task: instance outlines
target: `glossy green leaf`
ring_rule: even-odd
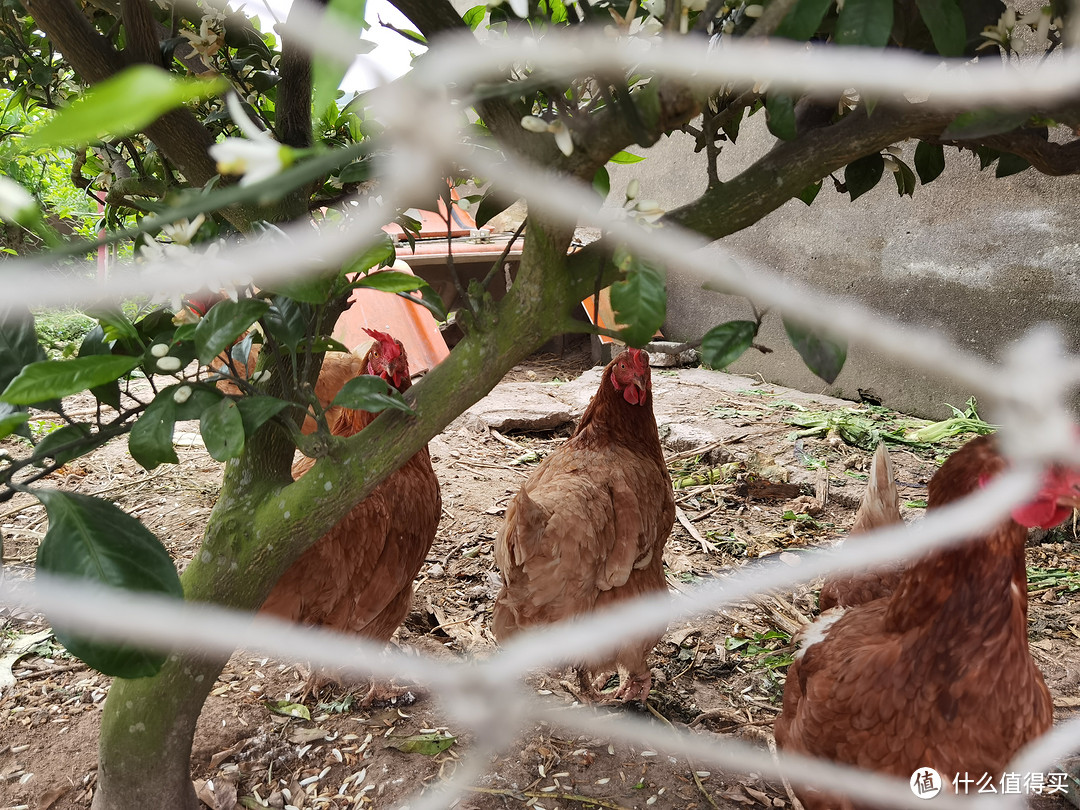
[[[91,87],[74,102],[51,117],[26,140],[24,149],[31,149],[84,146],[105,136],[122,137],[138,132],[170,110],[185,103],[205,99],[223,92],[229,86],[224,79],[205,80],[179,78],[160,68],[147,65],[135,65]]]
[[[941,134],[941,139],[954,140],[975,139],[1011,131],[1023,125],[1030,117],[1030,113],[1000,110],[993,108],[985,108],[958,115]]]
[[[289,402],[268,396],[256,396],[254,397],[244,397],[236,401],[241,417],[245,437],[251,437],[264,423],[283,410],[289,407]]]
[[[217,461],[226,461],[241,454],[245,445],[245,436],[243,420],[237,403],[231,399],[225,398],[204,411],[200,419],[200,428],[202,437],[208,453]]]
[[[406,753],[416,753],[428,756],[434,756],[448,749],[456,743],[456,737],[444,735],[437,733],[420,734],[404,737],[392,736],[388,738],[387,746]]]
[[[339,341],[323,336],[311,341],[310,351],[315,353],[331,351],[344,352],[349,352],[349,349]],[[305,352],[309,350],[308,342],[304,341],[297,346],[297,352]]]
[[[25,308],[0,304],[0,391],[4,390],[11,381],[28,365],[45,359],[45,353],[38,343],[34,320],[29,310]]]
[[[173,438],[175,422],[200,418],[203,412],[223,399],[224,395],[214,386],[206,384],[177,384],[161,390],[131,429],[128,439],[129,451],[134,459],[143,467],[150,470],[162,463],[179,463],[173,444]],[[177,392],[189,389],[182,402],[176,402]]]
[[[90,314],[98,320],[103,332],[104,340],[108,342],[118,342],[127,350],[132,353],[142,350],[144,346],[140,339],[138,331],[135,326],[119,308],[97,311]]]
[[[849,164],[845,169],[845,182],[851,201],[856,199],[875,187],[880,179],[884,170],[884,160],[878,152],[858,159]]]
[[[609,159],[609,162],[619,164],[634,164],[645,160],[645,157],[636,155],[624,150],[618,152]]]
[[[917,182],[914,172],[902,161],[897,160],[898,170],[894,173],[894,179],[897,185],[898,194],[901,196],[912,196],[916,187]]]
[[[91,436],[91,426],[82,422],[65,426],[53,431],[44,437],[34,448],[34,453],[39,459],[52,458],[55,463],[62,465],[84,454],[108,440],[103,438],[96,444],[85,440]],[[72,444],[76,446],[67,447]]]
[[[795,5],[785,16],[775,32],[775,36],[802,41],[806,41],[818,31],[825,16],[832,5],[832,0],[798,0]]]
[[[967,36],[964,17],[956,0],[916,0],[919,12],[930,33],[937,51],[943,56],[954,57],[963,55]]]
[[[24,411],[14,411],[11,406],[4,403],[0,403],[0,439],[6,438],[17,431],[28,422],[30,417],[28,413]]]
[[[128,449],[134,460],[147,470],[152,470],[163,463],[178,463],[179,460],[172,442],[176,418],[176,404],[172,396],[179,386],[173,386],[159,393],[132,427],[128,437]]]
[[[482,227],[487,224],[490,220],[504,211],[514,203],[515,199],[501,196],[493,192],[489,192],[481,201],[477,207],[474,217],[478,227]]]
[[[736,112],[734,116],[725,123],[722,128],[724,133],[732,144],[736,142],[740,132],[741,124],[746,113],[746,108],[741,108]]]
[[[352,163],[344,167],[338,174],[338,178],[342,184],[348,184],[364,182],[372,177],[374,173],[374,167],[371,161],[367,160],[361,160]]]
[[[794,102],[791,96],[783,93],[770,92],[766,98],[765,106],[767,127],[774,136],[783,140],[793,140],[796,136],[796,125],[794,107]]]
[[[1003,178],[1023,171],[1030,168],[1031,164],[1027,159],[1011,153],[1003,152],[1000,156],[995,173],[996,178]]]
[[[828,383],[833,383],[842,369],[846,359],[847,346],[844,342],[820,335],[784,317],[783,323],[790,341],[810,370]]]
[[[487,9],[486,5],[477,5],[465,12],[462,17],[463,21],[470,29],[474,30],[482,23],[485,18],[487,13]]]
[[[109,502],[88,496],[54,490],[35,490],[34,494],[47,509],[49,528],[38,549],[37,568],[40,572],[86,580],[106,586],[141,592],[147,592],[183,599],[183,591],[173,562],[159,540],[138,521]],[[108,675],[127,678],[148,677],[158,672],[166,659],[166,653],[138,649],[127,645],[102,642],[71,634],[54,623],[55,634],[68,650],[94,668]]]
[[[419,296],[412,293],[404,292],[398,293],[398,295],[425,308],[435,317],[437,321],[445,321],[448,316],[445,306],[441,298],[430,285],[425,284],[423,287],[419,288]]]
[[[914,158],[915,168],[922,183],[927,184],[931,182],[941,174],[945,167],[945,159],[942,144],[930,144],[920,140],[916,147]]]
[[[295,351],[307,333],[310,314],[310,308],[289,297],[276,296],[272,301],[269,309],[263,317],[263,323],[267,331],[277,342],[291,351]]]
[[[106,340],[103,327],[99,323],[84,336],[76,355],[82,357],[111,354],[111,347],[110,342]],[[101,402],[119,410],[120,406],[120,388],[118,379],[90,389],[91,394]]]
[[[625,280],[612,285],[610,289],[610,301],[619,323],[623,325],[621,336],[628,345],[641,348],[651,340],[666,318],[666,280],[663,268],[625,253],[619,264],[625,268]]]
[[[803,188],[796,196],[800,200],[808,206],[810,206],[822,188],[822,182],[820,180]]]
[[[991,165],[1000,157],[1001,153],[997,150],[984,146],[980,146],[976,148],[976,153],[980,161],[980,172]]]
[[[227,349],[234,341],[268,310],[270,305],[264,301],[256,299],[243,299],[236,302],[226,299],[215,304],[199,322],[194,333],[194,341],[199,362],[204,365],[209,365],[216,356]]]
[[[401,394],[380,377],[372,375],[361,375],[348,381],[334,399],[332,404],[354,409],[377,413],[389,408],[399,410],[411,415],[415,413],[404,400]]]
[[[340,274],[334,271],[318,274],[307,274],[290,279],[279,280],[267,286],[267,290],[286,296],[299,302],[314,304],[323,304],[328,300],[335,287]]]
[[[758,329],[756,322],[741,320],[724,323],[709,330],[703,337],[700,353],[702,361],[714,369],[723,369],[739,358],[751,345]]]
[[[893,0],[845,0],[837,19],[834,35],[834,41],[839,44],[882,48],[888,43],[893,24]]]
[[[600,166],[594,174],[591,185],[594,190],[595,190],[602,200],[606,200],[610,190],[610,174],[604,166]]]
[[[346,273],[363,273],[381,264],[392,264],[396,254],[395,244],[389,234],[382,233],[376,241],[346,267]]]
[[[56,361],[47,360],[27,365],[0,395],[0,400],[17,405],[29,405],[53,399],[59,399],[114,380],[128,373],[139,364],[140,358],[118,355],[78,357],[70,360]]]
[[[409,273],[391,270],[382,270],[368,273],[355,279],[350,286],[369,288],[389,293],[408,292],[417,290],[426,285],[425,281],[419,277]]]

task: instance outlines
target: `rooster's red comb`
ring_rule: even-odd
[[[627,350],[628,359],[631,365],[635,370],[639,371],[643,370],[648,365],[647,358],[647,354],[642,350],[630,347]]]
[[[398,356],[401,351],[399,342],[388,333],[372,329],[364,328],[363,331],[378,342],[383,346],[384,354],[388,360]]]

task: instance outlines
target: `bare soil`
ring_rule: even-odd
[[[794,427],[784,421],[793,393],[747,379],[722,391],[683,384],[678,372],[654,372],[658,396],[675,402],[662,419],[661,431],[671,439],[670,465],[677,480],[731,463],[726,481],[683,486],[675,493],[686,522],[676,522],[665,556],[671,588],[678,589],[737,568],[758,557],[830,542],[849,527],[861,493],[868,452],[848,446],[836,436],[793,439]],[[241,650],[233,656],[206,703],[195,741],[191,773],[206,804],[216,810],[240,806],[286,808],[398,807],[423,786],[447,778],[472,740],[466,732],[447,750],[432,756],[391,749],[393,738],[434,731],[457,733],[431,698],[360,712],[354,694],[326,687],[308,702],[312,721],[283,717],[268,710],[267,701],[296,697],[306,674],[302,662],[258,659]],[[435,543],[417,583],[414,607],[396,642],[419,653],[451,657],[484,656],[496,647],[488,625],[497,579],[492,547],[507,502],[542,456],[569,436],[569,427],[554,432],[498,434],[460,419],[432,442],[433,461],[442,485],[444,514]],[[486,776],[454,806],[461,808],[700,808],[757,805],[785,808],[790,802],[783,786],[750,776],[706,771],[688,761],[539,726],[528,729],[491,763]],[[780,702],[792,631],[816,613],[816,582],[789,592],[768,595],[671,628],[652,655],[654,682],[649,708],[658,721],[690,726],[702,733],[739,736],[766,745]],[[12,665],[16,684],[0,694],[0,807],[69,810],[88,808],[95,787],[97,734],[110,679],[87,669],[52,640],[43,640]],[[177,449],[182,463],[147,473],[134,462],[121,439],[49,476],[48,485],[109,498],[144,522],[165,543],[181,568],[194,554],[221,482],[221,468],[196,441]],[[1054,695],[1059,722],[1080,707],[1080,605],[1067,577],[1032,592],[1031,647]],[[29,576],[46,517],[37,501],[22,495],[0,507],[6,575]],[[580,345],[563,356],[536,356],[507,377],[540,385],[575,378],[591,363]],[[1071,527],[1029,543],[1028,565],[1080,571],[1080,545]],[[937,453],[893,452],[903,503],[922,503]],[[0,608],[0,660],[23,638],[48,628],[42,617]],[[710,422],[723,425],[728,439],[702,454],[671,426]],[[529,681],[537,691],[569,704],[574,700],[555,671]],[[922,515],[917,504],[904,508],[908,519]],[[1063,803],[1042,798],[1039,807]],[[21,452],[11,440],[0,447]],[[806,408],[814,398],[798,394]]]

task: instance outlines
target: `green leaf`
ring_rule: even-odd
[[[225,350],[260,317],[266,313],[270,306],[267,302],[256,299],[243,299],[236,302],[226,299],[215,304],[199,322],[194,333],[194,339],[198,360],[203,365],[208,365],[219,354]]]
[[[1023,171],[1030,168],[1030,162],[1024,158],[1011,153],[1003,152],[1000,156],[995,173],[996,178],[1003,178]]]
[[[0,391],[6,388],[11,381],[28,365],[46,359],[45,353],[38,343],[34,319],[28,309],[9,305],[0,305]]]
[[[602,200],[606,200],[610,190],[610,174],[604,166],[600,166],[595,172],[591,183],[593,188]]]
[[[774,136],[783,140],[793,140],[796,136],[796,126],[794,108],[794,102],[791,96],[783,93],[770,93],[766,98],[765,106],[767,127]]]
[[[1023,125],[1030,117],[1030,113],[1000,110],[995,108],[985,108],[958,115],[941,134],[941,139],[954,140],[975,139],[1011,131]]]
[[[272,301],[271,306],[263,317],[263,323],[268,333],[283,346],[294,352],[307,333],[310,312],[310,308],[289,297],[277,296]]]
[[[722,127],[724,133],[733,145],[736,141],[740,132],[741,124],[746,112],[745,107],[738,110],[736,114],[726,123]]]
[[[323,304],[328,300],[335,287],[339,275],[337,271],[319,274],[299,276],[295,278],[279,280],[270,285],[265,289],[285,296],[299,302],[314,304]]]
[[[317,353],[331,351],[344,352],[348,353],[349,349],[339,341],[323,336],[312,341],[309,348],[308,342],[304,341],[299,344],[297,348],[297,352],[308,352]]]
[[[103,331],[104,340],[108,342],[118,342],[127,350],[132,352],[141,351],[144,347],[140,340],[138,331],[134,325],[119,308],[91,313],[97,319]]]
[[[799,199],[808,206],[810,206],[822,188],[822,182],[820,180],[803,188],[796,196]]]
[[[475,213],[475,220],[479,228],[485,226],[489,221],[513,205],[516,200],[515,198],[506,198],[494,192],[488,192],[480,202]]]
[[[399,410],[411,415],[416,414],[405,401],[400,393],[380,377],[372,375],[362,375],[347,381],[331,404],[353,409],[377,413],[389,408]]]
[[[731,321],[714,327],[704,335],[701,347],[701,360],[714,369],[723,369],[739,358],[750,347],[759,327],[754,321]]]
[[[967,37],[964,17],[956,0],[916,0],[919,12],[930,33],[937,51],[943,56],[955,57],[963,55]]]
[[[921,181],[924,185],[930,183],[940,175],[946,166],[942,144],[930,144],[920,140],[916,147],[914,158],[916,170]]]
[[[81,423],[74,423],[53,431],[43,438],[34,448],[34,455],[40,459],[51,458],[58,464],[62,465],[84,454],[95,447],[108,441],[108,437],[100,438],[97,443],[80,441],[91,437],[91,429],[89,424]],[[80,442],[75,447],[56,452],[60,448],[73,442]]]
[[[408,273],[390,270],[382,270],[368,273],[355,279],[349,287],[363,287],[392,293],[416,291],[426,285],[425,281],[419,277]]]
[[[215,386],[196,384],[178,384],[162,389],[133,426],[128,438],[129,451],[134,459],[146,469],[151,470],[163,463],[179,463],[172,441],[175,422],[199,418],[203,412],[225,397]],[[175,398],[177,391],[187,387],[191,391],[183,403],[177,403]]]
[[[78,357],[62,361],[49,360],[33,363],[25,367],[0,396],[0,401],[18,405],[30,405],[53,399],[62,398],[112,381],[128,373],[139,364],[140,358],[118,355]]]
[[[427,309],[439,321],[445,321],[448,316],[443,302],[441,298],[430,285],[425,284],[423,287],[419,288],[420,297],[407,292],[398,293],[398,295]]]
[[[14,433],[29,421],[30,415],[24,411],[13,411],[11,406],[4,403],[0,403],[0,439],[6,438]]]
[[[847,348],[846,343],[817,334],[783,317],[783,323],[790,341],[810,370],[828,383],[833,383],[842,369],[845,361]]]
[[[487,9],[486,5],[478,5],[471,8],[463,14],[463,21],[471,30],[475,30],[483,21],[487,13]]]
[[[450,748],[456,741],[456,737],[444,735],[437,733],[419,734],[405,737],[393,736],[389,737],[387,745],[405,753],[416,753],[428,756],[434,756]]]
[[[618,263],[624,270],[626,279],[610,286],[610,301],[619,323],[624,325],[620,336],[631,346],[642,347],[651,340],[666,318],[666,282],[663,268],[623,252],[623,257]]]
[[[122,137],[138,132],[172,109],[186,103],[205,99],[223,92],[229,86],[224,79],[207,80],[178,78],[160,68],[147,65],[136,65],[90,87],[74,102],[51,117],[26,140],[24,148],[30,150],[48,148],[84,146],[105,136]]]
[[[362,273],[381,264],[391,264],[394,260],[396,253],[394,240],[384,231],[376,241],[346,267],[346,273]]]
[[[132,427],[128,437],[128,448],[131,455],[141,466],[148,470],[152,470],[163,463],[178,463],[179,459],[175,451],[172,440],[176,418],[176,404],[172,396],[180,386],[172,386],[159,393]]]
[[[884,170],[884,160],[878,152],[858,159],[849,164],[845,169],[845,184],[852,201],[874,188],[880,179]]]
[[[897,160],[898,171],[894,172],[894,178],[896,182],[899,196],[912,196],[917,183],[914,172],[903,161]]]
[[[347,58],[324,55],[320,51],[313,62],[312,72],[313,104],[315,111],[321,111],[334,104],[342,81],[350,65],[354,54],[350,53]],[[352,32],[358,32],[366,27],[364,19],[366,4],[366,0],[329,0],[324,13],[326,22]],[[354,43],[360,47],[353,53],[368,53],[374,48],[374,44],[356,37]]]
[[[893,24],[893,0],[845,0],[837,19],[834,35],[834,41],[839,44],[881,48],[888,44]]]
[[[992,164],[1000,157],[1001,153],[997,150],[984,146],[980,146],[976,148],[976,153],[980,161],[980,172]]]
[[[359,183],[367,180],[373,176],[374,168],[371,161],[367,160],[361,160],[349,164],[342,169],[338,174],[338,178],[342,184],[346,184]]]
[[[798,0],[794,7],[787,13],[776,30],[775,36],[802,41],[806,41],[818,31],[825,16],[832,4],[832,0]]]
[[[223,462],[239,456],[243,451],[245,443],[245,436],[243,420],[237,403],[231,399],[225,398],[203,412],[200,421],[200,429],[207,451],[215,460]]]
[[[37,551],[37,571],[85,580],[110,587],[183,598],[183,591],[173,562],[159,540],[138,521],[111,503],[89,496],[52,490],[35,490],[34,494],[47,509],[49,528]],[[138,649],[127,645],[101,642],[69,633],[64,628],[53,623],[56,636],[69,651],[97,670],[116,677],[131,678],[145,677],[157,674],[166,659],[166,653]]]
[[[609,159],[609,162],[620,164],[634,164],[645,160],[644,156],[638,156],[624,150],[618,152]]]
[[[277,700],[265,702],[266,707],[273,713],[289,717],[311,721],[310,710],[302,704],[284,700]]]
[[[251,437],[264,423],[283,410],[290,406],[289,402],[268,396],[256,396],[254,397],[245,397],[235,402],[240,412],[245,437]]]

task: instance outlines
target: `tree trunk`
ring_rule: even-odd
[[[205,700],[225,662],[224,658],[196,659],[188,655],[173,655],[156,677],[133,680],[117,679],[111,687],[103,713],[99,750],[98,788],[95,793],[92,810],[144,810],[148,808],[169,808],[173,810],[201,810],[203,806],[195,794],[190,773],[190,759],[195,727]]]

